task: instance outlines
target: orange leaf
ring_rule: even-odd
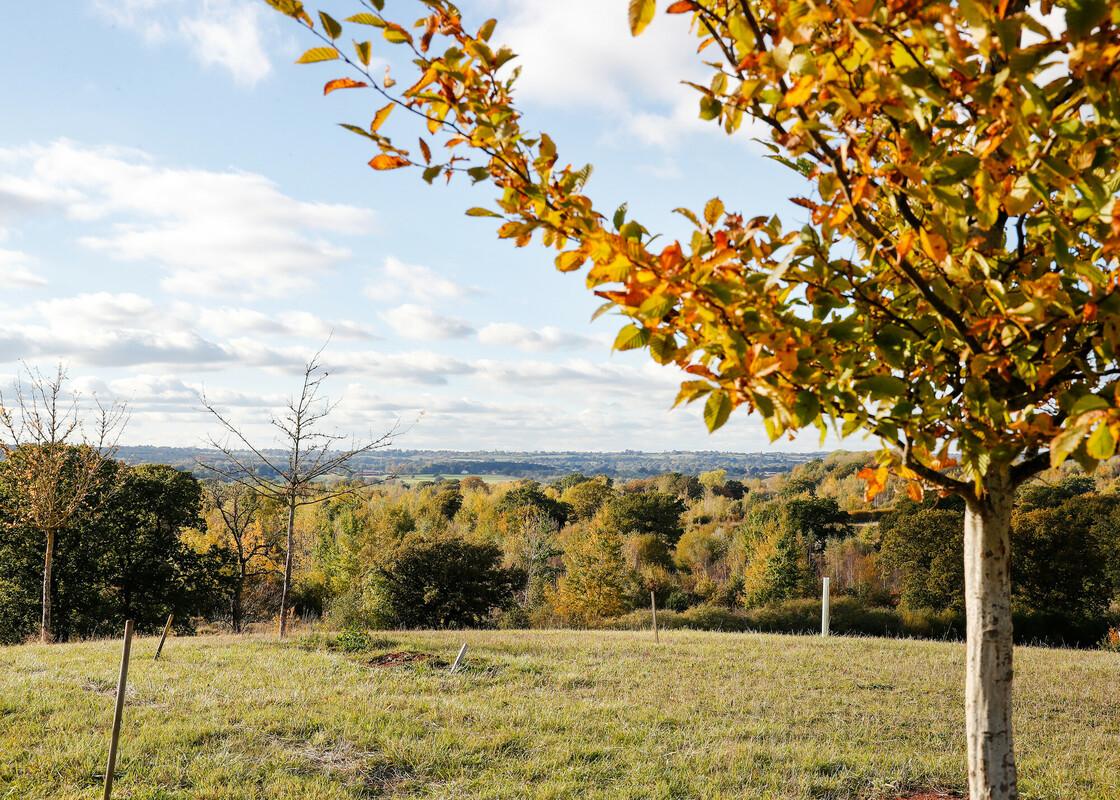
[[[795,85],[785,96],[783,104],[788,107],[796,107],[805,103],[812,95],[815,88],[815,81],[813,76],[806,75],[801,77]]]
[[[419,141],[419,145],[425,161],[425,163],[430,163],[431,159],[431,151],[429,145],[421,138]]]
[[[671,272],[684,262],[684,258],[682,250],[679,243],[675,242],[663,249],[659,257],[659,264],[662,270],[666,272]]]
[[[326,95],[338,89],[357,88],[366,87],[368,84],[348,78],[339,78],[327,82],[324,87],[323,94]]]
[[[369,163],[369,166],[376,170],[390,170],[408,166],[412,163],[408,159],[397,156],[393,156],[386,154],[380,154],[372,159]]]
[[[924,497],[924,491],[922,485],[917,482],[907,482],[907,493],[910,499],[920,503]]]
[[[430,68],[423,73],[419,80],[405,91],[404,94],[410,96],[417,94],[430,84],[437,78],[438,74],[434,68]]]
[[[858,477],[865,481],[867,485],[865,493],[865,500],[869,502],[886,487],[888,472],[887,466],[881,466],[876,469],[867,466],[858,473]]]
[[[668,14],[678,14],[687,13],[695,9],[695,3],[691,0],[678,0],[669,5],[665,12]]]

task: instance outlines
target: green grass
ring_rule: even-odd
[[[365,653],[344,653],[298,639],[282,645],[262,638],[212,637],[170,640],[160,662],[153,661],[154,639],[137,640],[134,648],[115,797],[152,800],[227,798],[575,798],[601,800],[625,798],[888,798],[918,787],[961,789],[964,779],[961,709],[963,649],[959,644],[669,631],[656,646],[645,632],[536,632],[389,633]],[[99,798],[120,643],[98,643],[0,648],[0,798]],[[1023,797],[1098,800],[1120,798],[1120,654],[1023,648],[1017,651],[1017,733]],[[470,642],[466,671],[455,675],[427,662],[375,667],[368,662],[388,651],[413,650],[451,661],[462,641]]]

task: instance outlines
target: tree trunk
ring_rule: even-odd
[[[56,535],[55,530],[47,530],[46,535],[46,544],[44,561],[42,591],[42,614],[40,636],[41,642],[46,643],[52,641],[52,574]]]
[[[288,594],[290,589],[294,544],[295,496],[289,497],[288,508],[287,531],[287,547],[280,608],[279,637],[283,639],[287,632],[287,612]]]
[[[970,800],[1017,800],[1018,796],[1012,729],[1012,698],[1013,656],[1010,573],[1010,522],[1014,491],[1007,465],[993,465],[984,481],[985,496],[979,499],[969,498],[965,517],[964,556],[967,631],[966,666],[966,723]]]
[[[233,594],[231,604],[231,608],[232,624],[234,632],[238,634],[242,632],[242,600],[245,577],[245,571],[244,564],[239,565],[239,572]]]

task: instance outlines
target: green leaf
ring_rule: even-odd
[[[676,341],[674,337],[670,335],[655,334],[650,337],[649,348],[651,355],[656,362],[660,364],[667,364],[673,361],[678,349]]]
[[[1056,468],[1062,464],[1077,448],[1086,433],[1086,429],[1083,425],[1064,430],[1050,442],[1050,458],[1051,466]]]
[[[642,303],[638,310],[638,316],[644,319],[661,319],[673,309],[675,302],[672,296],[664,294],[653,294]]]
[[[797,399],[793,409],[795,415],[800,426],[805,427],[817,420],[820,415],[820,404],[818,398],[812,393],[808,391],[800,391],[797,395]]]
[[[1086,450],[1089,456],[1099,461],[1107,460],[1115,453],[1116,443],[1109,426],[1106,422],[1101,422],[1086,441]]]
[[[1075,42],[1086,36],[1100,23],[1105,19],[1109,11],[1109,2],[1105,0],[1071,0],[1066,4],[1066,26]]]
[[[643,347],[649,342],[649,330],[630,324],[620,330],[613,345],[613,350],[624,351]]]
[[[715,98],[706,95],[701,97],[700,102],[700,118],[704,120],[713,120],[720,116],[722,108],[722,103]]]
[[[435,178],[439,175],[442,170],[442,166],[432,166],[425,169],[422,174],[422,179],[429,184],[432,184]]]
[[[907,384],[899,378],[887,375],[875,375],[856,382],[856,387],[859,391],[869,394],[876,399],[880,399],[905,396]]]
[[[629,23],[631,32],[633,36],[639,35],[648,25],[652,20],[655,12],[656,4],[655,0],[630,0],[628,9],[629,11]]]
[[[359,58],[363,65],[368,66],[370,62],[371,54],[371,46],[369,41],[354,42],[355,49]]]
[[[636,241],[640,241],[645,229],[640,224],[633,220],[625,223],[620,230],[620,235],[624,238]]]
[[[1077,400],[1069,411],[1068,415],[1071,419],[1089,411],[1109,409],[1109,404],[1105,399],[1093,394],[1087,394]]]
[[[295,63],[314,63],[335,60],[339,59],[339,53],[334,47],[316,47],[308,50],[300,56]]]
[[[723,390],[715,390],[709,396],[704,409],[704,420],[711,433],[722,426],[728,420],[732,407],[731,400],[727,392]]]
[[[375,141],[377,140],[377,138],[361,127],[346,123],[339,123],[340,126],[349,131]]]
[[[466,210],[466,215],[474,217],[489,217],[502,218],[502,215],[488,209],[480,207],[473,207]]]
[[[612,220],[615,230],[620,230],[625,221],[628,205],[625,201],[615,210]]]
[[[325,31],[332,40],[336,39],[342,34],[342,26],[333,18],[327,13],[320,11],[319,16]]]

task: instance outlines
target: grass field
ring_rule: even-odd
[[[297,640],[282,645],[262,638],[201,637],[170,640],[160,662],[153,661],[154,639],[135,642],[115,798],[158,800],[210,798],[583,798],[599,800],[626,798],[893,798],[916,788],[962,789],[964,776],[961,716],[963,649],[961,645],[891,640],[668,632],[656,646],[647,633],[537,632],[391,633],[365,652],[347,654]],[[98,797],[110,725],[120,643],[0,648],[0,798],[65,800]],[[1114,800],[1120,796],[1120,654],[1026,648],[1018,651],[1017,731],[1024,798]],[[450,676],[446,668],[462,641],[470,642],[466,671]],[[383,656],[401,651],[427,653],[445,663]]]

